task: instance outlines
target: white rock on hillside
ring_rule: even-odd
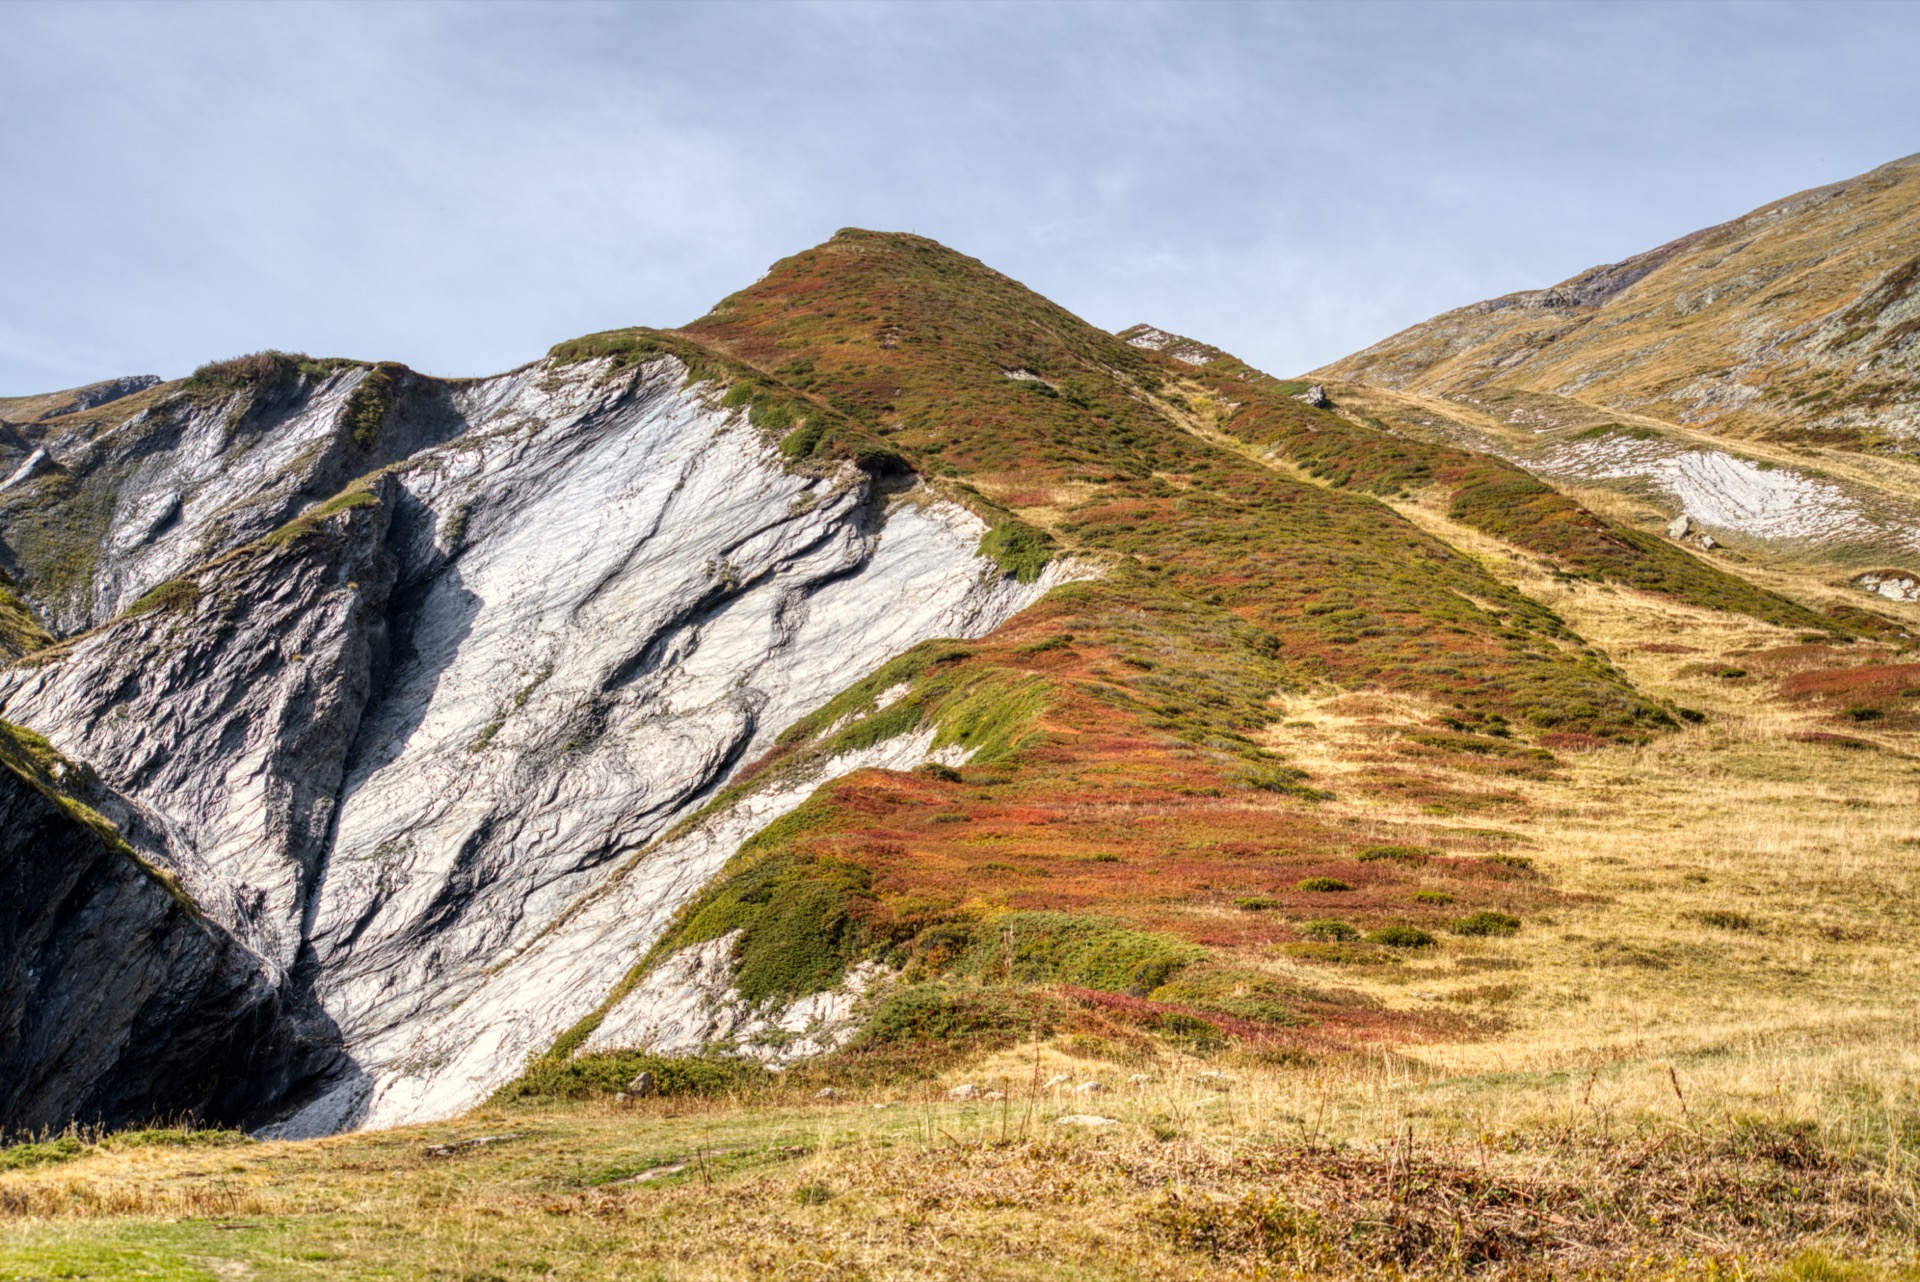
[[[1060,564],[1023,586],[977,555],[981,521],[922,490],[883,502],[851,466],[820,478],[790,469],[770,442],[664,357],[640,369],[541,364],[457,389],[448,408],[464,430],[414,455],[384,485],[385,502],[333,518],[320,535],[254,554],[252,587],[113,624],[55,664],[0,675],[0,711],[40,729],[140,806],[154,848],[283,972],[299,963],[359,1067],[287,1127],[291,1134],[443,1116],[472,1104],[598,1003],[745,837],[802,800],[826,774],[751,797],[654,850],[647,849],[795,719],[900,651],[930,637],[983,635],[1077,570]],[[917,764],[928,742],[906,735],[830,770]],[[129,572],[117,600],[178,567],[149,540],[146,578]],[[323,424],[273,436],[279,453],[338,433]],[[319,393],[337,412],[345,379]]]

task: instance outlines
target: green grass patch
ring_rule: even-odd
[[[368,477],[355,482],[351,487],[328,499],[311,507],[261,540],[262,545],[273,548],[282,547],[318,531],[331,517],[356,508],[377,506],[381,500],[369,487],[374,478]]]
[[[1007,574],[1023,584],[1035,582],[1055,553],[1053,540],[1044,532],[1033,526],[1013,518],[1008,518],[995,525],[981,538],[978,554],[992,560]]]
[[[1449,929],[1457,934],[1465,936],[1510,936],[1519,932],[1522,923],[1519,918],[1496,911],[1483,911],[1449,923]]]
[[[1148,994],[1153,1001],[1192,1007],[1204,1012],[1275,1025],[1298,1025],[1306,1022],[1297,1009],[1298,994],[1277,979],[1262,972],[1222,966],[1201,965],[1185,968],[1176,978]]]
[[[0,1148],[0,1172],[27,1169],[70,1161],[91,1151],[91,1145],[72,1135],[65,1135],[53,1139],[9,1145]]]
[[[642,1072],[651,1073],[657,1094],[666,1097],[722,1096],[763,1090],[779,1078],[756,1063],[722,1056],[667,1057],[632,1051],[607,1051],[536,1060],[520,1077],[495,1091],[488,1102],[496,1105],[526,1100],[572,1100],[610,1095],[623,1091]]]
[[[1422,865],[1438,852],[1428,848],[1407,845],[1383,844],[1368,847],[1357,853],[1356,858],[1358,862],[1372,862],[1389,860],[1412,866]]]
[[[29,605],[8,586],[0,582],[0,658],[16,658],[42,649],[54,643],[54,637],[42,624]]]
[[[1394,949],[1425,949],[1437,947],[1437,941],[1433,935],[1417,927],[1398,923],[1368,933],[1365,938],[1370,943]]]
[[[129,617],[158,612],[184,612],[193,608],[201,599],[202,591],[198,583],[190,579],[180,578],[161,583],[138,598],[125,609],[124,615]]]
[[[943,981],[897,987],[883,999],[868,1022],[844,1052],[845,1056],[871,1055],[880,1051],[917,1052],[931,1048],[947,1054],[1000,1049],[1024,1039],[1052,1034],[1063,1016],[1057,1002],[1046,995],[1007,988],[971,986]]]
[[[1689,914],[1691,920],[1713,929],[1739,933],[1749,933],[1758,930],[1758,925],[1754,918],[1745,913],[1731,910],[1708,910]]]
[[[342,423],[355,445],[362,449],[371,449],[377,442],[387,417],[393,406],[399,381],[408,372],[405,366],[392,363],[380,363],[373,367],[350,394],[342,411]]]
[[[1142,996],[1168,983],[1178,973],[1204,956],[1204,949],[1172,937],[1131,930],[1104,918],[1062,913],[1008,913],[982,921],[973,931],[973,945],[955,962],[954,972],[989,982],[1067,985]]]

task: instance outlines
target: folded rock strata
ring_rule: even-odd
[[[905,476],[880,480],[851,466],[801,470],[674,358],[634,367],[543,362],[494,379],[413,389],[390,414],[377,451],[402,456],[325,504],[311,505],[368,455],[341,423],[364,368],[332,373],[263,411],[264,393],[233,407],[247,433],[200,407],[145,412],[169,425],[121,464],[95,589],[69,605],[98,625],[32,666],[0,673],[0,712],[92,766],[121,799],[113,818],[145,857],[176,872],[195,900],[247,947],[290,1002],[331,1020],[352,1065],[282,1125],[292,1134],[445,1115],[474,1103],[604,996],[741,841],[839,770],[919,762],[929,743],[910,735],[744,802],[651,850],[787,725],[890,657],[929,637],[983,635],[1074,570],[1058,565],[1023,585],[977,553],[984,523]],[[66,485],[98,479],[69,464]]]

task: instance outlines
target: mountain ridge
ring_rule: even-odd
[[[1837,443],[1848,448],[1910,453],[1916,422],[1912,390],[1917,333],[1912,246],[1920,223],[1919,153],[1843,181],[1796,194],[1618,263],[1595,267],[1547,289],[1518,292],[1446,312],[1315,371],[1315,376],[1446,394],[1497,387],[1566,395],[1723,434]]]
[[[446,1116],[499,1091],[655,1047],[730,1049],[751,1060],[903,1054],[869,1030],[961,1019],[986,1046],[1026,1018],[1066,1027],[1090,1012],[1194,1036],[1325,1047],[1433,1039],[1449,1021],[1353,991],[1328,966],[1384,973],[1458,921],[1517,922],[1564,899],[1490,828],[1447,818],[1531,805],[1516,786],[1562,778],[1567,755],[1648,744],[1703,717],[1668,693],[1652,693],[1465,530],[1571,592],[1618,594],[1873,660],[1906,643],[1899,625],[1844,600],[1813,609],[1581,504],[1503,458],[1411,433],[1195,341],[1144,327],[1107,335],[992,269],[922,237],[846,229],[676,330],[632,328],[584,336],[493,379],[432,380],[397,365],[261,352],[48,421],[33,468],[0,493],[0,538],[18,602],[50,623],[0,676],[0,711],[44,733],[119,795],[123,835],[248,948],[333,1071],[231,1115],[289,1137]],[[1366,751],[1321,761],[1286,710],[1341,697],[1392,707]],[[1336,939],[1311,934],[1327,894],[1342,894]],[[1422,809],[1384,825],[1364,807],[1409,799]]]

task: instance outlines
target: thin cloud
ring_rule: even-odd
[[[480,373],[515,365],[570,335],[621,324],[678,324],[841,225],[917,230],[990,262],[1103,326],[1146,320],[1207,338],[1279,373],[1308,369],[1449,306],[1571,275],[1797,189],[1847,176],[1915,149],[1920,87],[1906,64],[1920,34],[1920,7],[1871,4],[508,4],[14,5],[0,7],[0,160],[11,183],[1,207],[0,394],[28,393],[134,371],[179,375],[201,361],[267,346],[403,361],[434,373]]]

